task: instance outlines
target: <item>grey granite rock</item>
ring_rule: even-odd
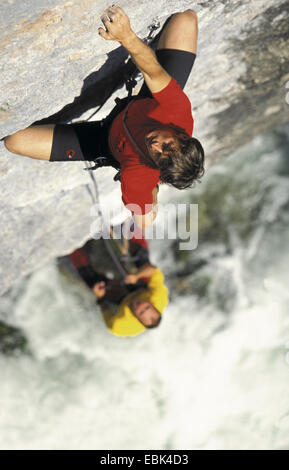
[[[184,0],[177,2],[170,0],[148,1],[141,0],[137,2],[123,1],[118,3],[130,17],[133,29],[142,39],[148,35],[150,26],[156,18],[162,25],[171,13],[193,7],[198,12],[199,22],[198,56],[192,73],[185,90],[191,101],[195,125],[194,135],[202,141],[206,150],[208,166],[224,157],[259,133],[269,131],[289,118],[289,107],[285,100],[289,78],[289,35],[288,31],[289,3],[283,0],[246,0],[198,1],[194,3]],[[109,91],[116,89],[93,119],[102,119],[113,108],[115,96],[125,97],[126,92],[121,75],[127,55],[118,43],[104,40],[97,34],[101,13],[108,3],[94,0],[45,0],[21,1],[9,0],[1,4],[0,47],[1,51],[0,138],[44,119],[54,122],[69,122],[80,119],[87,119],[100,105]],[[0,293],[5,291],[16,279],[30,272],[53,257],[66,254],[90,238],[90,197],[86,187],[90,180],[81,163],[70,164],[44,162],[9,154],[1,142],[0,153],[1,209]],[[107,203],[112,204],[120,197],[119,184],[112,181],[114,170],[100,169],[97,173],[101,193],[105,194]]]

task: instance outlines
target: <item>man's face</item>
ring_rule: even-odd
[[[138,320],[146,326],[150,325],[158,318],[160,314],[158,311],[150,302],[142,300],[138,300],[137,298],[133,300],[132,301],[130,307],[133,313],[138,319]]]
[[[190,136],[184,132],[178,131],[168,126],[165,126],[162,128],[155,129],[147,134],[145,138],[145,142],[149,153],[156,163],[158,159],[163,152],[162,148],[163,144],[168,144],[172,149],[180,150],[178,138],[179,137],[183,139],[190,139]]]

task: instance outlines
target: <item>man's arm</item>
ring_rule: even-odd
[[[104,304],[100,304],[100,308],[103,318],[104,321],[108,329],[112,329],[113,328],[114,320],[115,315],[114,314],[110,309],[107,303],[102,303]]]
[[[122,42],[123,47],[125,47],[131,56],[138,69],[142,72],[145,81],[148,87],[152,93],[156,93],[162,90],[168,85],[172,78],[166,71],[159,63],[156,56],[155,52],[149,47],[133,32],[124,40]]]
[[[115,5],[106,9],[101,18],[102,21],[105,26],[106,31],[102,28],[98,29],[100,35],[107,40],[115,40],[121,43],[127,50],[131,56],[134,62],[143,75],[146,83],[152,93],[156,93],[162,90],[168,85],[172,78],[159,63],[153,50],[142,41],[134,32],[130,26],[130,22],[128,17],[121,8]]]
[[[158,190],[158,186],[157,186],[153,189],[152,193],[153,199],[153,207],[151,211],[143,215],[134,214],[133,216],[135,222],[137,226],[143,230],[144,230],[150,226],[151,226],[157,215],[158,209],[158,202],[157,198]]]
[[[157,268],[151,264],[147,263],[141,267],[135,274],[128,274],[125,279],[125,283],[130,284],[134,284],[139,280],[145,278],[151,278],[151,277],[155,272]]]
[[[114,324],[115,315],[111,307],[112,307],[110,302],[108,302],[105,298],[106,290],[105,283],[103,282],[98,282],[93,286],[93,290],[97,298],[97,302],[100,308],[103,318],[104,321],[108,329],[112,329]]]

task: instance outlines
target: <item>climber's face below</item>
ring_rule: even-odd
[[[146,135],[145,141],[149,154],[157,164],[158,157],[159,158],[166,153],[164,152],[169,148],[179,150],[180,148],[178,138],[187,139],[191,137],[184,132],[179,131],[169,126],[165,126],[155,129]],[[167,144],[164,146],[162,145]]]
[[[150,302],[142,300],[138,300],[137,298],[132,301],[132,302],[130,306],[133,313],[138,319],[138,320],[146,326],[152,324],[154,320],[155,320],[159,317],[159,313],[158,311]]]

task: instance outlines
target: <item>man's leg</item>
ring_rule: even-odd
[[[56,126],[53,124],[46,125],[32,126],[22,130],[21,130],[9,136],[5,137],[4,142],[7,149],[11,152],[20,155],[42,160],[49,160],[52,148],[54,128]]]
[[[162,33],[158,42],[157,49],[177,49],[189,52],[196,54],[197,50],[198,26],[197,14],[192,10],[188,9],[188,10],[174,14]]]
[[[158,40],[156,48],[154,48],[158,61],[162,66],[178,83],[183,90],[189,77],[196,57],[198,30],[197,14],[192,10],[187,10],[173,14],[166,21]],[[152,95],[145,82],[137,96],[139,98],[152,97]]]
[[[53,162],[94,160],[99,156],[106,156],[111,159],[108,164],[113,166],[118,167],[118,163],[111,155],[109,151],[105,151],[107,147],[106,130],[103,121],[79,122],[71,124],[60,124],[34,125],[9,136],[5,137],[5,146],[11,152],[16,154]]]

